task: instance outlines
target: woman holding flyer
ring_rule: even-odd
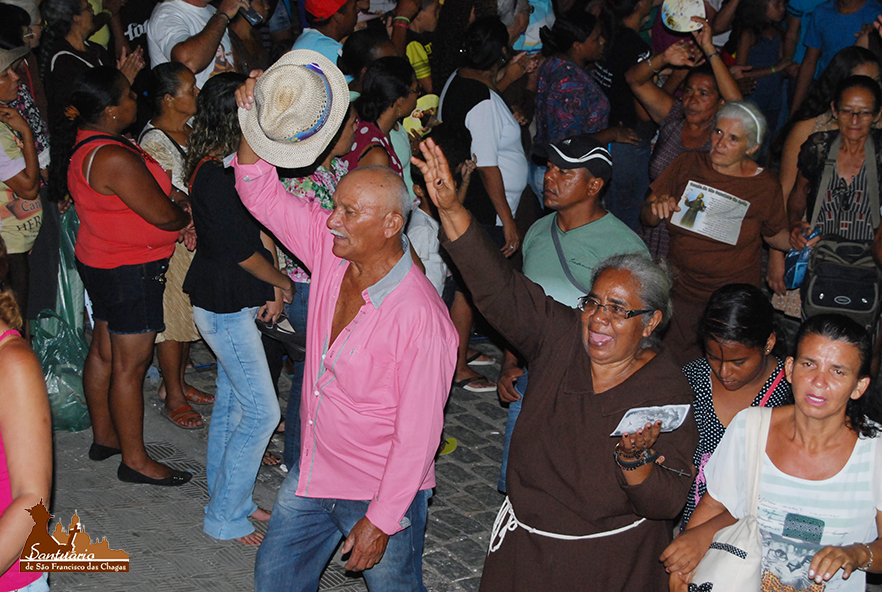
[[[688,152],[679,156],[651,185],[651,193],[644,204],[642,216],[644,225],[655,226],[666,219],[670,232],[670,248],[669,259],[679,272],[674,280],[673,297],[677,314],[665,339],[680,363],[686,363],[702,355],[697,335],[698,322],[712,293],[726,284],[743,283],[759,286],[761,282],[761,252],[763,239],[774,249],[789,250],[789,234],[780,185],[774,174],[760,167],[751,158],[758,150],[767,132],[766,121],[757,108],[748,102],[732,101],[723,105],[717,113],[710,153]]]

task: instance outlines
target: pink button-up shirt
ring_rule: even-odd
[[[401,522],[417,491],[435,486],[434,461],[443,425],[443,412],[455,368],[457,338],[446,308],[426,276],[414,266],[407,250],[386,277],[362,292],[365,304],[331,344],[329,338],[342,280],[349,263],[332,253],[333,237],[326,225],[330,212],[304,200],[290,199],[273,166],[261,160],[256,165],[240,165],[237,158],[232,161],[236,171],[236,188],[247,209],[312,271],[307,322],[307,348],[301,406],[302,448],[297,496],[371,501],[365,517],[389,536],[402,529]]]

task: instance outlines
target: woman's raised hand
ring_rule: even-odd
[[[235,95],[238,107],[250,110],[254,103],[254,89],[257,81],[264,72],[263,70],[252,70],[249,75],[249,78],[235,91]]]
[[[682,40],[669,46],[662,54],[666,65],[693,67],[701,57],[701,54],[692,41],[688,40]]]
[[[707,19],[693,16],[691,20],[702,25],[701,29],[692,32],[693,37],[698,45],[708,56],[716,50],[712,40],[713,36],[712,28]]]
[[[429,138],[420,144],[420,150],[425,161],[412,156],[411,162],[417,166],[423,174],[429,195],[439,211],[451,211],[462,207],[456,195],[456,187],[448,163],[441,149]]]

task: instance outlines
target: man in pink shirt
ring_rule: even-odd
[[[421,561],[428,499],[435,484],[434,459],[443,427],[443,412],[453,375],[457,338],[446,309],[430,282],[412,261],[402,229],[411,201],[400,177],[385,167],[370,167],[351,172],[342,179],[334,196],[335,210],[323,210],[318,204],[290,198],[279,179],[274,166],[258,158],[244,137],[234,165],[237,190],[248,210],[312,271],[307,324],[307,350],[301,409],[302,443],[299,471],[294,467],[280,489],[267,532],[257,556],[255,575],[256,592],[316,591],[321,572],[343,535],[345,552],[351,552],[346,569],[364,571],[369,589],[423,591]]]

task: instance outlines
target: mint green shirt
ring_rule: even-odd
[[[649,253],[643,241],[632,230],[610,213],[595,221],[564,233],[556,224],[557,213],[540,218],[530,229],[523,242],[524,272],[527,277],[541,286],[547,295],[559,302],[575,308],[579,297],[585,295],[568,280],[559,260],[551,235],[552,225],[554,231],[558,233],[563,253],[572,274],[578,282],[587,288],[591,287],[593,270],[598,263],[611,256],[621,254],[639,253],[649,257]]]

